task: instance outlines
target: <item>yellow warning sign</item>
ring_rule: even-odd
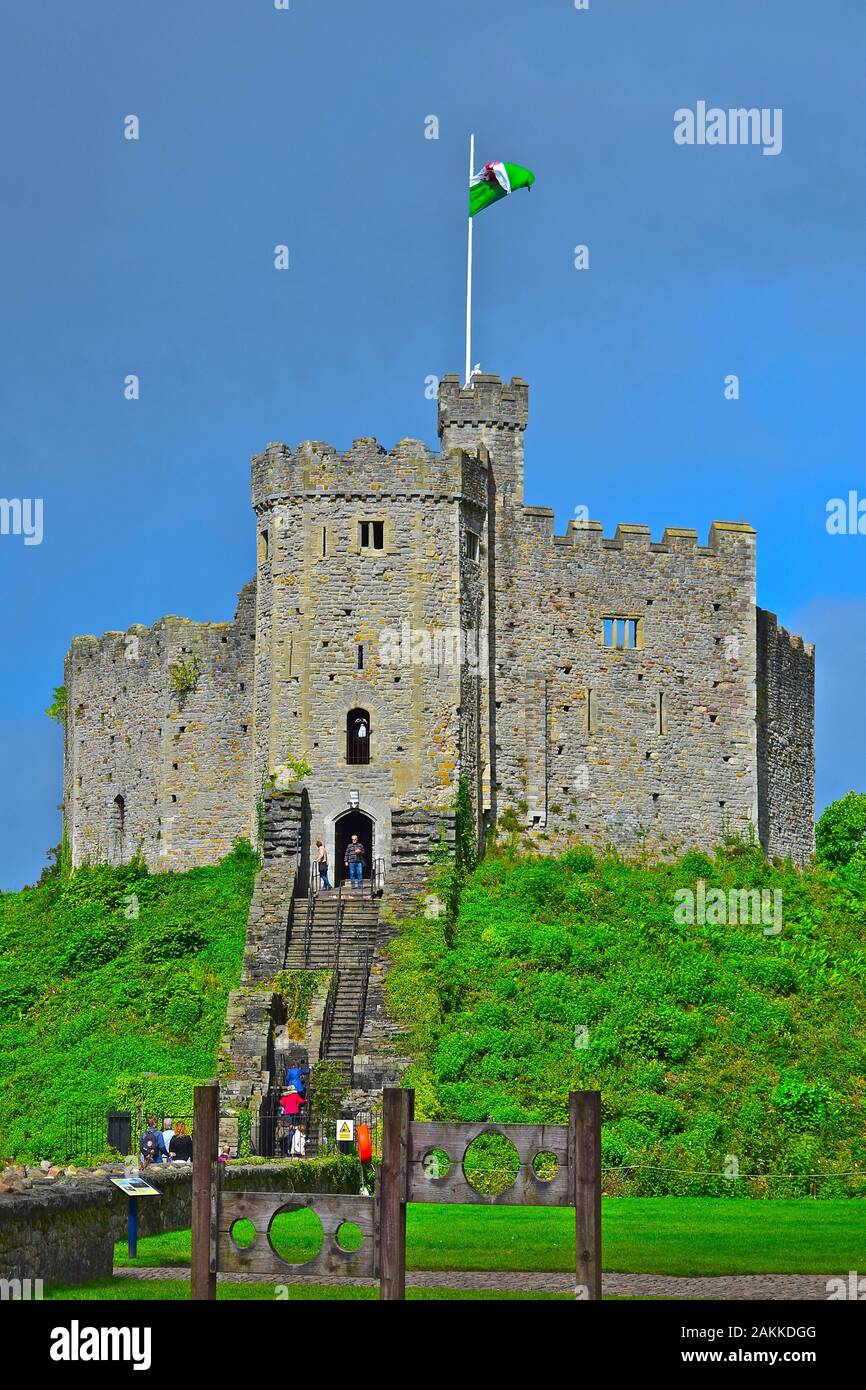
[[[341,1119],[337,1121],[336,1128],[336,1137],[338,1142],[352,1142],[354,1139],[354,1120]]]

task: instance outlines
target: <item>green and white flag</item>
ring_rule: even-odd
[[[469,214],[470,218],[491,204],[497,202],[515,190],[522,188],[530,189],[535,180],[535,176],[530,170],[513,163],[493,162],[484,166],[480,173],[471,175],[469,193]]]

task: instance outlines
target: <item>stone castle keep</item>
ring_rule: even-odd
[[[442,378],[437,409],[441,453],[408,439],[387,452],[372,438],[357,439],[345,454],[319,441],[271,445],[251,464],[258,558],[255,577],[241,592],[234,622],[200,624],[169,616],[152,626],[74,638],[66,663],[65,825],[73,862],[126,860],[140,849],[152,869],[181,869],[218,860],[239,836],[259,840],[263,784],[290,757],[310,764],[299,826],[305,855],[319,837],[338,868],[347,836],[358,832],[391,887],[419,882],[429,840],[451,820],[459,777],[466,778],[480,834],[508,811],[540,847],[555,849],[569,840],[666,850],[713,846],[726,831],[754,828],[768,854],[806,861],[814,848],[814,651],[756,606],[755,533],[746,523],[714,522],[704,545],[693,530],[671,527],[655,542],[644,525],[622,525],[607,539],[596,522],[571,523],[565,535],[554,535],[552,510],[524,505],[524,436],[528,414],[528,384],[482,374],[466,389],[455,375]]]

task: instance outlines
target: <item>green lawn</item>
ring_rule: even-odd
[[[52,1286],[45,1290],[46,1300],[137,1301],[189,1301],[189,1283],[182,1280],[138,1281],[122,1278],[108,1278],[85,1285],[70,1287]],[[450,1300],[491,1301],[574,1301],[573,1295],[566,1293],[551,1293],[453,1290],[445,1289],[410,1289],[405,1292],[408,1301]],[[379,1301],[378,1286],[360,1287],[349,1285],[311,1285],[279,1286],[287,1291],[285,1301],[337,1301],[356,1300]],[[219,1283],[217,1291],[218,1301],[275,1301],[275,1284],[241,1284]]]
[[[742,1201],[706,1198],[609,1198],[603,1204],[603,1267],[607,1271],[677,1275],[715,1275],[761,1273],[838,1273],[866,1266],[866,1202],[855,1200]],[[567,1271],[573,1268],[573,1211],[567,1208],[519,1208],[416,1204],[409,1207],[407,1227],[407,1267],[414,1270]],[[125,1241],[116,1247],[116,1264],[145,1266],[189,1265],[191,1236],[188,1230],[140,1240],[137,1260],[128,1261]],[[306,1210],[277,1218],[273,1239],[279,1255],[293,1263],[309,1259],[316,1253],[316,1218]]]

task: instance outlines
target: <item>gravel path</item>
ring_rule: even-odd
[[[828,1275],[740,1275],[705,1277],[677,1277],[648,1274],[606,1273],[603,1277],[604,1295],[622,1297],[749,1301],[787,1301],[791,1300],[826,1301]],[[407,1271],[407,1285],[416,1287],[524,1292],[573,1292],[574,1278],[562,1273],[447,1271]],[[190,1269],[179,1266],[155,1268],[115,1267],[115,1276],[140,1280],[190,1279]],[[322,1276],[296,1275],[287,1272],[286,1282],[300,1285],[339,1282]],[[225,1274],[218,1277],[227,1282],[268,1283],[259,1276],[244,1274]],[[359,1286],[375,1284],[371,1279],[356,1278],[338,1281]]]

